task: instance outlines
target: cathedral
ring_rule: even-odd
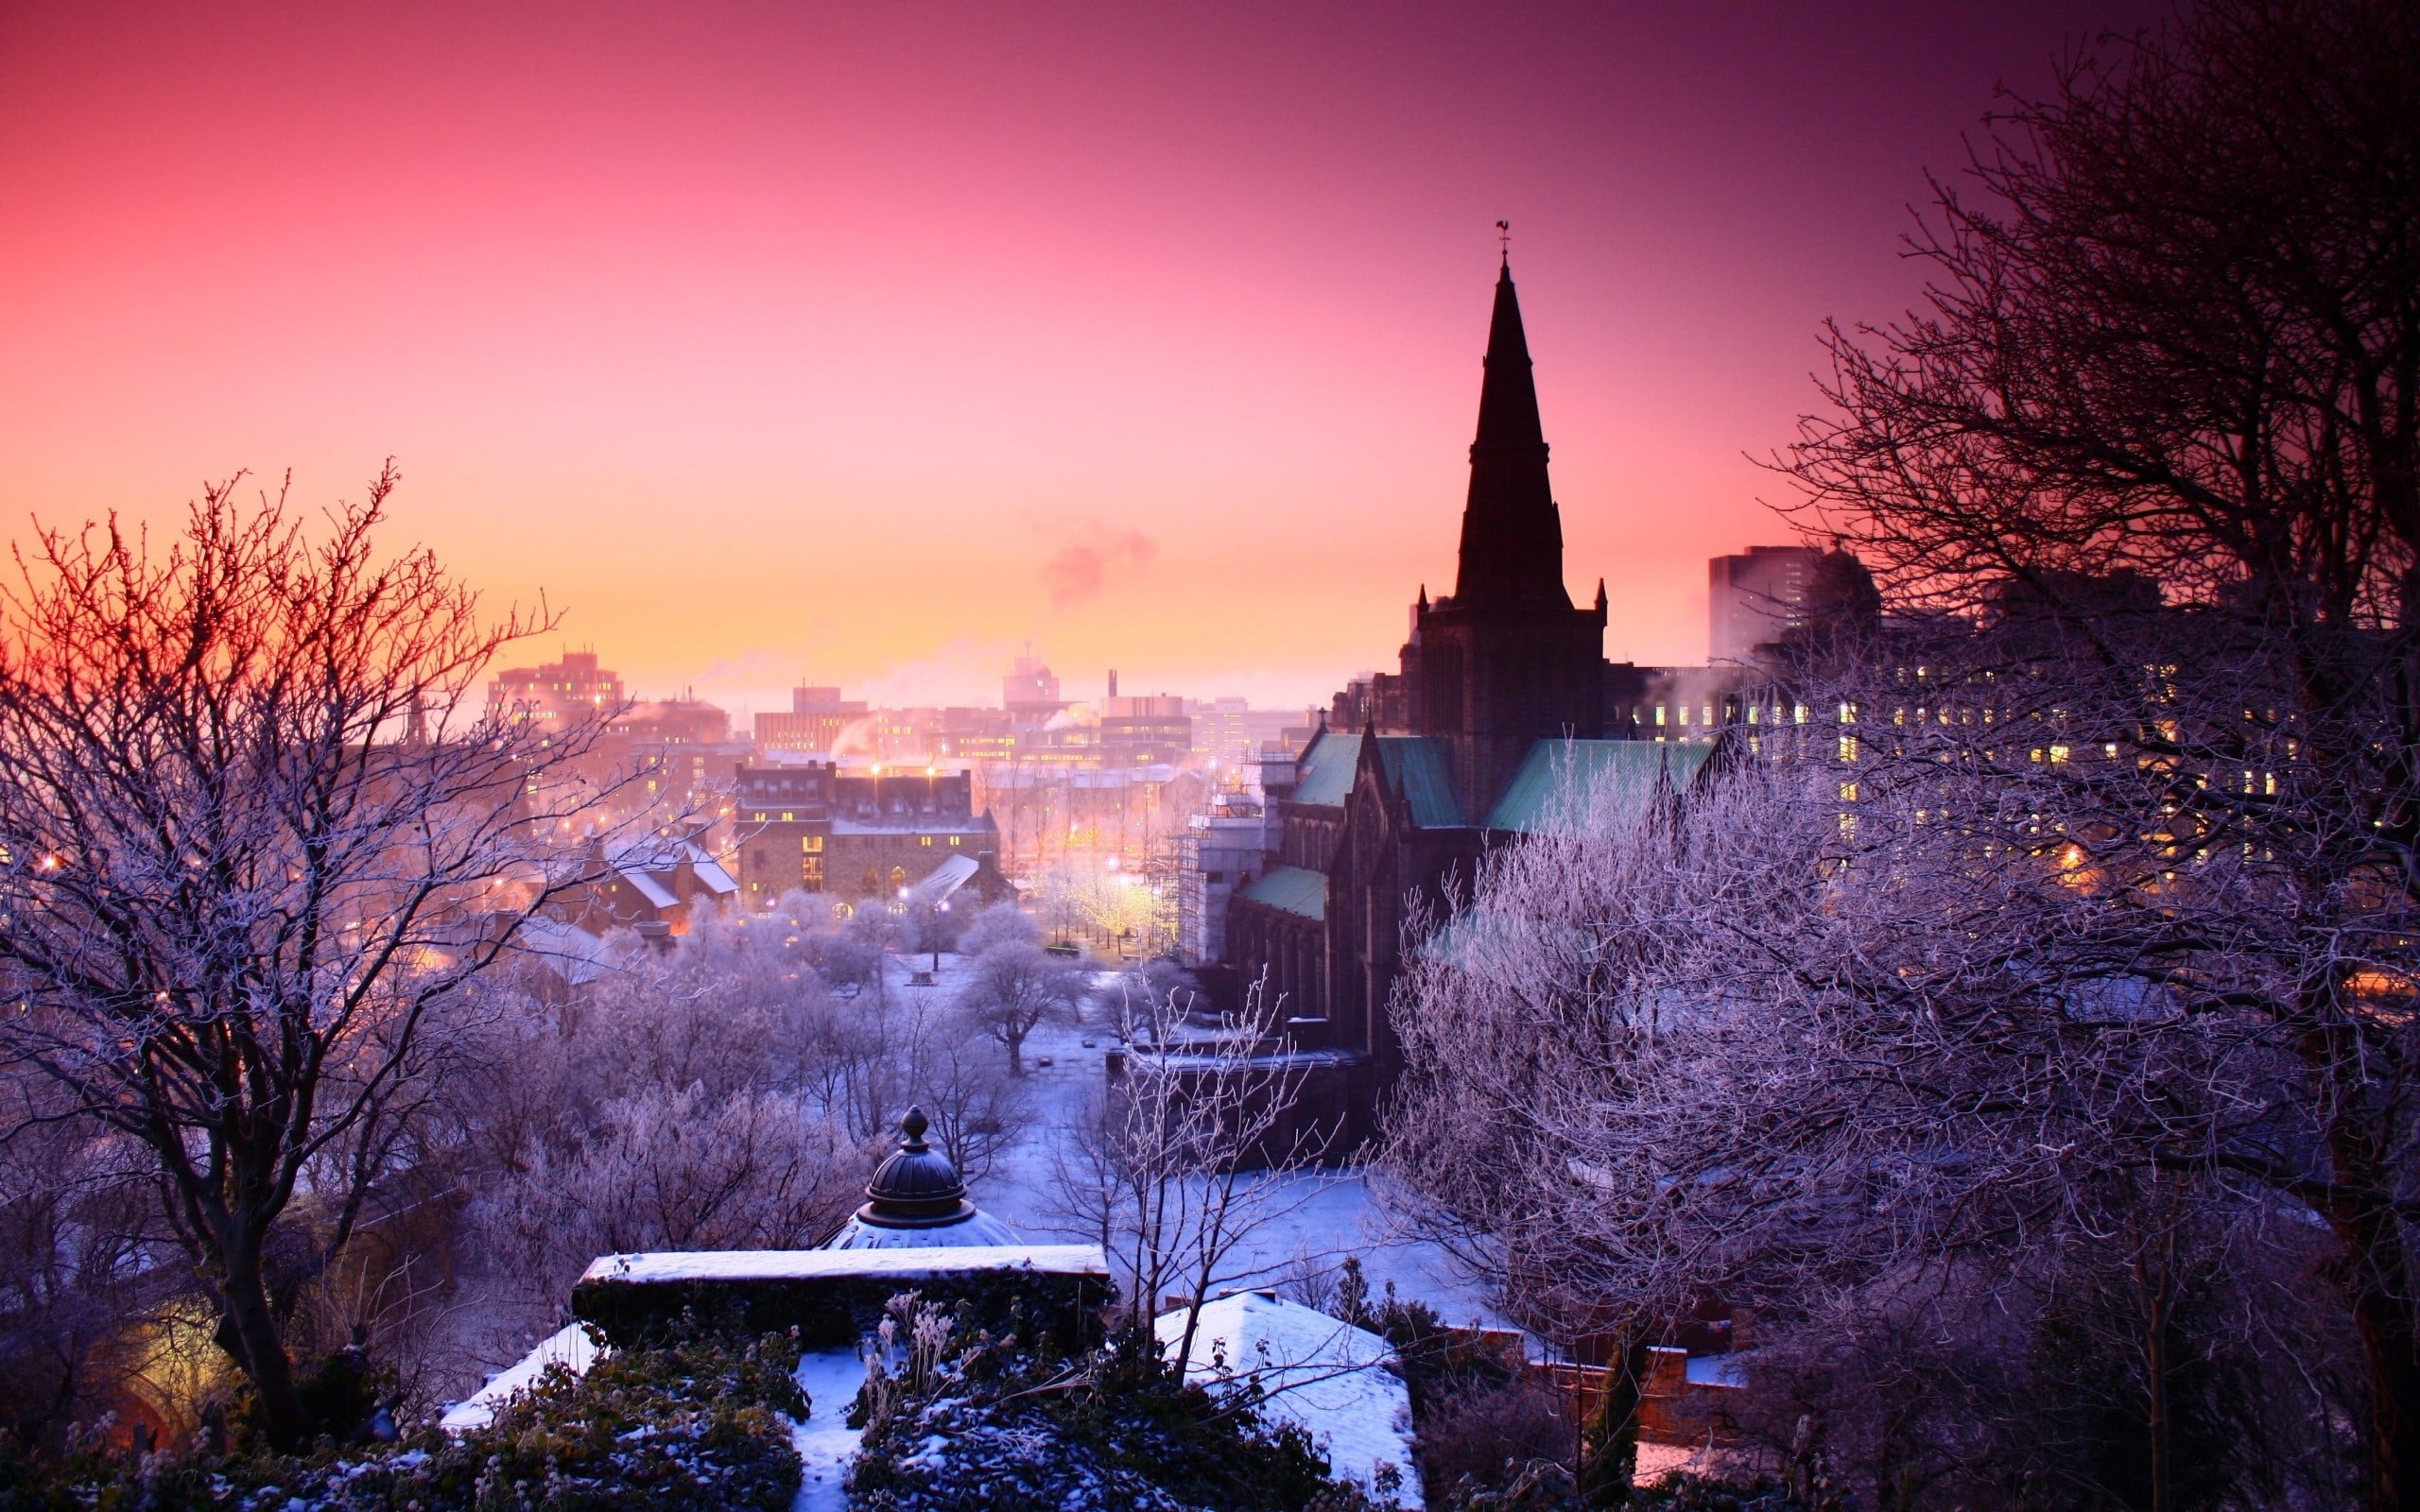
[[[1453,593],[1431,601],[1423,588],[1396,674],[1376,676],[1353,702],[1358,730],[1334,719],[1292,763],[1264,764],[1263,783],[1274,832],[1265,869],[1229,899],[1225,940],[1239,980],[1273,997],[1292,1043],[1311,1063],[1307,1109],[1348,1146],[1374,1133],[1376,1109],[1400,1063],[1387,1010],[1412,910],[1441,904],[1448,877],[1469,881],[1484,848],[1543,826],[1573,782],[1605,782],[1642,804],[1691,782],[1711,747],[1634,739],[1624,702],[1631,668],[1609,663],[1602,653],[1608,604],[1601,579],[1592,604],[1577,608],[1565,588],[1562,532],[1525,333],[1508,258],[1496,283]]]

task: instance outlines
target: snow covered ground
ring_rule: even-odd
[[[579,1324],[570,1325],[536,1344],[520,1361],[489,1380],[478,1391],[443,1413],[439,1425],[448,1433],[457,1434],[486,1426],[511,1397],[533,1388],[548,1366],[562,1364],[574,1377],[584,1376],[596,1357],[596,1348]]]
[[[849,1462],[857,1452],[861,1431],[848,1427],[844,1420],[866,1374],[866,1367],[856,1349],[814,1351],[803,1356],[795,1377],[809,1398],[809,1417],[793,1427],[791,1440],[802,1460],[802,1485],[792,1503],[792,1512],[845,1512],[846,1499],[843,1487]]]
[[[1349,1255],[1359,1257],[1374,1300],[1392,1280],[1400,1297],[1427,1303],[1448,1323],[1502,1326],[1478,1286],[1454,1275],[1437,1248],[1394,1235],[1364,1178],[1351,1172],[1326,1172],[1286,1177],[1288,1192],[1270,1205],[1276,1214],[1239,1247],[1228,1287],[1281,1285],[1299,1267],[1332,1268]],[[1117,1044],[1112,1025],[1113,988],[1106,1003],[1098,993],[1085,1004],[1080,1022],[1045,1023],[1026,1041],[1027,1085],[1033,1103],[1031,1133],[1009,1151],[983,1180],[970,1183],[970,1198],[1031,1243],[1098,1238],[1060,1228],[1049,1215],[1053,1147],[1082,1119],[1087,1102],[1106,1086],[1105,1057]],[[894,992],[929,995],[936,1008],[948,1004],[963,971],[959,958],[944,954],[934,987],[908,987],[908,972],[929,968],[930,956],[894,959]]]
[[[1411,1403],[1406,1383],[1388,1366],[1394,1350],[1378,1335],[1265,1291],[1246,1291],[1217,1299],[1199,1309],[1184,1371],[1215,1391],[1254,1383],[1265,1393],[1263,1412],[1300,1426],[1327,1455],[1335,1476],[1356,1482],[1378,1500],[1412,1509],[1426,1505],[1411,1449]],[[1156,1318],[1154,1332],[1164,1351],[1182,1346],[1189,1314],[1180,1309]]]

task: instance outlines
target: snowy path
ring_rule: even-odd
[[[845,1512],[846,1501],[843,1486],[848,1465],[859,1446],[860,1431],[847,1427],[844,1420],[856,1392],[865,1378],[865,1366],[855,1349],[815,1351],[802,1357],[795,1378],[809,1396],[810,1410],[807,1419],[793,1426],[791,1440],[802,1460],[802,1486],[793,1501],[791,1512]]]
[[[1478,1286],[1453,1275],[1437,1248],[1389,1235],[1385,1214],[1363,1178],[1353,1172],[1329,1172],[1288,1178],[1299,1191],[1271,1204],[1282,1211],[1240,1247],[1228,1286],[1281,1284],[1298,1262],[1329,1268],[1350,1254],[1359,1258],[1374,1298],[1392,1280],[1400,1297],[1427,1303],[1448,1323],[1502,1324]],[[1026,1044],[1027,1085],[1033,1101],[1032,1133],[1011,1149],[985,1178],[970,1184],[972,1199],[1031,1242],[1083,1241],[1098,1237],[1063,1231],[1049,1215],[1053,1142],[1080,1122],[1088,1101],[1105,1086],[1105,1057],[1116,1044],[1106,1006],[1096,1000],[1087,1004],[1082,1023],[1049,1023],[1036,1029]],[[907,988],[904,965],[897,990],[930,992],[936,1005],[948,1002],[959,960],[943,954],[938,984],[930,988]]]

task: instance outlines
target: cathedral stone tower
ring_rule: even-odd
[[[1495,300],[1454,594],[1414,606],[1412,636],[1402,651],[1411,731],[1444,743],[1465,823],[1480,824],[1536,740],[1600,737],[1606,721],[1602,644],[1607,605],[1601,584],[1592,609],[1575,609],[1564,584],[1561,519],[1548,484],[1547,457],[1529,352],[1508,259],[1500,271]]]

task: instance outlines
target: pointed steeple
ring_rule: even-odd
[[[1507,256],[1496,284],[1476,438],[1471,450],[1472,471],[1461,534],[1456,602],[1463,606],[1527,604],[1572,607],[1563,581],[1563,549],[1559,515],[1548,483],[1547,459],[1528,347]]]

